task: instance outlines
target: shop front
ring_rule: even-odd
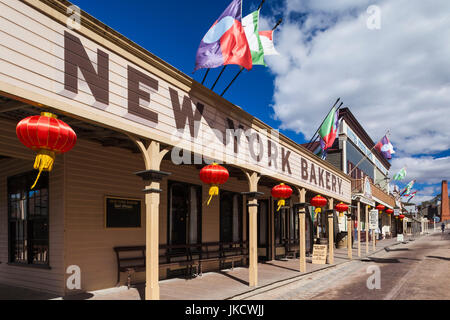
[[[112,287],[130,281],[146,281],[146,299],[159,299],[159,280],[182,275],[191,275],[236,265],[249,266],[249,286],[258,285],[257,260],[270,260],[297,254],[302,230],[295,204],[304,203],[317,194],[327,197],[329,210],[338,202],[351,203],[350,179],[330,164],[319,159],[289,139],[88,15],[82,15],[80,25],[75,29],[67,25],[67,2],[49,2],[0,0],[1,23],[0,30],[5,36],[0,51],[0,194],[0,283],[31,288],[63,295]],[[32,169],[35,153],[21,144],[16,135],[16,125],[21,119],[51,112],[71,127],[79,137],[73,149],[56,157],[52,172],[43,173],[34,189],[29,189],[38,172]],[[210,199],[210,187],[199,179],[200,170],[215,161],[229,172],[229,179],[219,187],[219,194]],[[270,190],[281,182],[291,186],[294,193],[279,212]],[[306,212],[307,248],[312,247],[313,212]],[[125,261],[141,270],[130,275]],[[80,286],[70,286],[72,279],[80,274]]]

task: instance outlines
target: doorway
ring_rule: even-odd
[[[167,243],[170,245],[182,245],[197,244],[201,243],[201,206],[202,190],[201,186],[194,185],[180,182],[169,181],[168,206],[168,236]],[[185,248],[174,249],[172,250],[185,252]]]

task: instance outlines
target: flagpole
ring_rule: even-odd
[[[347,174],[350,176],[351,176],[351,174],[364,160],[368,157],[366,153],[363,158],[351,171],[351,172]],[[369,150],[370,154],[374,148],[375,148],[378,143],[377,144],[373,144],[375,145]],[[383,137],[388,135],[390,131],[388,130],[385,134],[379,141],[382,141],[380,140],[384,138]]]
[[[225,89],[222,93],[221,95],[222,97],[231,86],[238,77],[242,72],[245,69],[242,67],[241,66],[240,70],[233,79],[230,83]]]
[[[221,96],[223,96],[235,81],[239,76],[242,72],[244,68],[242,67],[241,66],[240,70],[233,79],[230,83],[222,93]],[[283,19],[281,18],[280,18],[277,23],[272,30],[273,31],[282,23]],[[264,4],[265,0],[262,0],[262,1],[258,9],[259,10],[262,6]]]
[[[337,104],[340,100],[340,98],[338,98],[333,106],[326,115],[324,119],[311,139],[308,143],[306,147],[307,148],[309,148],[311,143],[316,140],[317,137],[316,136],[320,130],[320,129],[324,123],[329,114]],[[337,110],[339,110],[343,104],[344,103],[341,103]]]
[[[261,9],[265,1],[266,0],[262,0],[257,10],[257,11]]]
[[[211,90],[215,90],[214,89],[218,81],[222,75],[227,66],[226,64],[222,69],[219,75],[211,88]]]
[[[203,85],[207,77],[210,70],[210,68],[208,68],[201,83]]]

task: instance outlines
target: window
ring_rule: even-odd
[[[48,173],[43,172],[36,186],[32,191],[30,189],[36,177],[36,172],[31,172],[8,178],[8,212],[9,234],[9,262],[30,265],[49,265],[49,260],[49,180]]]
[[[224,191],[220,191],[220,242],[226,243],[242,241],[242,206],[243,200],[241,195],[237,193],[230,192]]]

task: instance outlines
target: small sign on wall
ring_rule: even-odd
[[[398,236],[397,234],[397,242],[403,242],[404,241],[404,237],[403,234],[399,234]]]
[[[141,228],[141,200],[139,199],[122,198],[116,197],[111,197],[107,196],[105,199],[105,228]]]
[[[326,264],[327,254],[327,245],[315,245],[313,246],[313,250],[312,263],[315,264]]]

